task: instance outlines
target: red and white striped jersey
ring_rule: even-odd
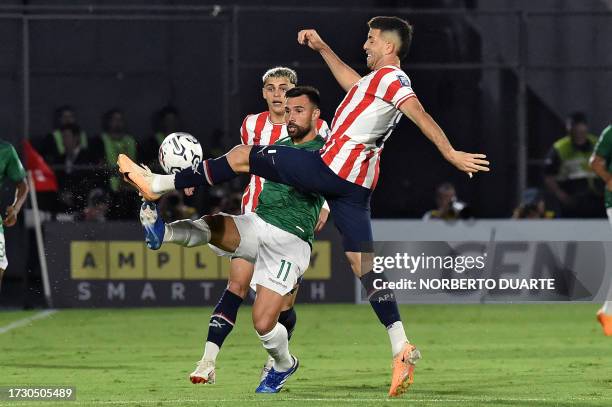
[[[244,119],[241,129],[241,139],[243,144],[252,145],[266,145],[273,144],[280,139],[288,136],[285,123],[271,123],[269,110],[261,113],[249,115]],[[242,213],[246,213],[255,211],[258,202],[258,198],[263,186],[265,179],[252,175],[242,197]],[[319,119],[317,123],[317,133],[325,139],[329,133],[329,128],[325,120]]]
[[[378,180],[380,156],[385,142],[401,118],[402,114],[399,108],[408,99],[416,96],[412,89],[408,76],[397,66],[385,66],[360,79],[349,91],[337,109],[333,120],[330,136],[320,152],[323,160],[339,177],[369,189],[374,189]]]

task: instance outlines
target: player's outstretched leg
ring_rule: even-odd
[[[256,390],[257,393],[276,393],[280,391],[289,377],[299,368],[299,360],[289,352],[288,332],[284,325],[279,323],[278,319],[283,302],[283,296],[261,285],[257,285],[257,296],[253,308],[253,318],[254,326],[256,330],[264,348],[273,359],[273,365],[267,374],[261,381]]]
[[[203,160],[195,169],[189,168],[185,169],[176,174],[166,175],[152,173],[146,166],[135,163],[125,154],[118,154],[117,164],[124,180],[138,190],[144,199],[148,201],[156,201],[164,194],[172,190],[217,184],[226,182],[236,177],[240,173],[247,173],[249,169],[249,156],[252,146],[242,145],[235,147],[225,155],[215,159]]]

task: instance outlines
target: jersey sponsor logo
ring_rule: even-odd
[[[409,79],[404,76],[400,75],[397,75],[399,81],[402,86],[408,87],[410,86],[410,82]]]

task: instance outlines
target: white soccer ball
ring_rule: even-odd
[[[159,163],[167,174],[174,174],[186,168],[192,168],[195,170],[198,164],[202,161],[203,153],[201,145],[195,137],[188,133],[176,132],[168,135],[161,144],[159,150]]]

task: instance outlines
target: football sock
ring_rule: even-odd
[[[286,328],[289,340],[290,340],[296,324],[297,320],[297,316],[295,311],[293,307],[289,309],[281,312],[277,321],[281,324]]]
[[[381,279],[386,282],[387,280],[384,273],[375,273],[371,271],[361,276],[360,281],[365,289],[370,303],[380,322],[387,328],[391,326],[394,323],[401,320],[395,296],[393,291],[389,289],[378,289],[374,288],[374,280]]]
[[[390,339],[392,350],[392,355],[394,356],[400,352],[408,341],[403,325],[401,321],[397,321],[387,328],[387,331]]]
[[[175,189],[175,175],[173,174],[169,175],[155,174],[151,184],[151,188],[154,193],[162,194],[171,191]]]
[[[243,300],[241,297],[228,290],[225,290],[215,308],[210,318],[207,340],[203,358],[208,359],[215,360],[218,353],[225,339],[229,335],[233,328],[238,310]]]
[[[263,335],[258,335],[264,347],[268,353],[274,360],[273,368],[277,371],[281,372],[288,371],[293,365],[293,360],[289,352],[288,345],[288,336],[286,328],[278,322],[271,331]]]
[[[212,342],[207,341],[205,345],[204,354],[202,358],[202,359],[216,361],[217,356],[220,350],[219,346],[216,344]]]
[[[210,241],[211,235],[210,226],[202,219],[194,220],[185,219],[170,223],[165,225],[165,231],[163,241],[165,243],[175,243],[185,247],[192,247],[206,244]]]
[[[605,301],[603,306],[602,309],[604,314],[608,315],[612,315],[612,300],[609,300]]]
[[[174,188],[179,189],[202,186],[219,184],[230,180],[238,176],[232,169],[225,155],[214,159],[203,160],[195,169],[191,168],[186,168],[174,175]],[[155,186],[153,187],[155,193]]]

